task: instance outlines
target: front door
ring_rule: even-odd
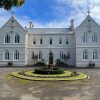
[[[49,64],[53,64],[53,53],[51,51],[49,54]]]

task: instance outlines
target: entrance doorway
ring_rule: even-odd
[[[51,51],[49,54],[49,64],[53,64],[53,53]]]

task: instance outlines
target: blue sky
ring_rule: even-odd
[[[91,15],[99,24],[100,22],[100,10],[99,12],[100,6],[100,0],[26,0],[25,4],[18,8],[14,8],[11,10],[15,12],[15,15],[14,15],[18,21],[22,24],[23,27],[27,26],[28,28],[28,22],[31,21],[32,21],[35,27],[68,27],[70,24],[70,20],[73,19],[75,20],[75,26],[77,26],[86,18],[88,9],[92,10],[91,11]],[[5,11],[4,9],[0,9],[0,26],[2,26],[11,16],[11,11]]]

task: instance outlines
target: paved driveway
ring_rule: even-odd
[[[89,75],[90,77],[90,79],[84,80],[74,81],[66,82],[68,81],[62,82],[45,82],[37,81],[35,82],[23,81],[19,79],[9,77],[9,75],[8,74],[13,71],[26,70],[33,69],[31,68],[0,68],[0,100],[100,100],[100,69],[77,69],[77,70],[85,73]]]

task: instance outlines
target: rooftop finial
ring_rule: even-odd
[[[90,11],[89,9],[87,13],[88,13],[88,14],[89,16],[91,12]]]
[[[12,17],[14,17],[15,12],[13,11],[11,11]]]

